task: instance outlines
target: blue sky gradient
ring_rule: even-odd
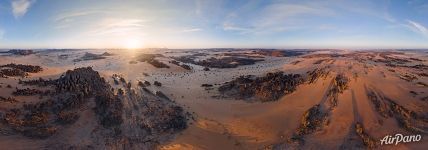
[[[365,48],[428,48],[428,1],[424,0],[333,0],[191,0],[67,0],[1,0],[0,5],[0,48],[123,48],[129,40],[138,41],[142,47],[193,48],[202,48],[223,47],[246,48],[254,47],[263,48],[348,48],[352,49]]]

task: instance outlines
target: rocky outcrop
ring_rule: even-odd
[[[297,130],[297,135],[304,135],[312,133],[318,129],[325,123],[326,119],[326,113],[322,111],[320,105],[316,105],[307,110],[302,117],[300,125],[298,129]]]
[[[258,100],[264,102],[277,100],[284,95],[288,94],[296,90],[296,88],[299,84],[303,83],[303,78],[298,74],[285,74],[282,72],[277,72],[273,73],[268,73],[265,77],[242,76],[232,81],[228,82],[224,84],[218,88],[219,92],[226,96],[230,97],[234,97],[238,99],[248,99],[254,97]]]
[[[408,109],[395,102],[391,99],[379,93],[372,89],[368,89],[367,91],[367,95],[369,99],[373,104],[378,114],[385,118],[389,118],[391,117],[395,118],[395,119],[399,125],[401,127],[409,131],[417,133],[428,133],[428,122],[425,115],[423,114],[419,114],[416,112]]]
[[[307,81],[310,85],[311,84],[317,81],[319,77],[320,78],[326,78],[329,74],[330,72],[325,68],[320,68],[322,69],[317,68],[315,69],[307,72]]]
[[[329,97],[330,107],[331,108],[333,108],[337,106],[338,100],[338,95],[342,93],[348,88],[349,78],[342,74],[338,74],[333,80],[332,83],[332,87],[330,88],[327,96]]]
[[[25,136],[36,138],[46,138],[56,133],[61,125],[74,123],[80,116],[76,113],[66,113],[68,112],[79,111],[79,108],[88,102],[91,97],[102,95],[106,95],[113,96],[112,91],[109,91],[110,87],[104,79],[100,77],[98,73],[88,66],[87,68],[76,68],[78,69],[68,71],[58,79],[48,82],[57,91],[51,95],[49,100],[43,101],[33,104],[26,104],[21,108],[7,111],[5,116],[2,119],[4,124],[8,126],[18,133],[20,133]],[[100,122],[106,122],[105,115],[107,114],[114,117],[114,113],[108,113],[111,112],[115,112],[121,107],[120,102],[112,103],[109,97],[101,99],[96,99],[99,104],[101,100],[106,102],[96,107],[97,110],[104,110],[102,114],[99,115]],[[18,89],[13,93],[16,95],[23,95],[27,96],[37,94],[43,94],[44,92],[38,90],[26,88],[28,89]],[[39,80],[41,79],[27,82],[23,81],[21,82],[38,85],[41,83],[45,83],[45,80]],[[111,105],[102,105],[106,103]]]
[[[163,55],[159,54],[142,54],[137,57],[137,60],[141,62],[146,62],[152,65],[157,68],[170,68],[169,66],[162,62],[156,59],[158,57],[164,57]]]

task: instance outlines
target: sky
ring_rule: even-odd
[[[332,48],[349,49],[384,48],[428,48],[428,0],[293,0],[0,0],[0,48],[138,48]]]

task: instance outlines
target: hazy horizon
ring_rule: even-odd
[[[428,2],[420,0],[398,1],[383,0],[379,1],[340,1],[336,0],[318,1],[307,0],[303,1],[290,0],[284,1],[273,0],[265,1],[254,0],[250,1],[203,1],[197,0],[175,1],[144,1],[130,0],[125,2],[116,0],[94,1],[77,0],[73,1],[58,0],[53,2],[44,0],[8,0],[0,2],[0,49],[46,49],[127,48],[151,48],[155,47],[174,49],[223,47],[228,48],[266,48],[289,49],[423,49],[428,48],[428,19]]]

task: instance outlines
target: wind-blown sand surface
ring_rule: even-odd
[[[0,56],[0,65],[14,63],[41,66],[43,71],[20,77],[14,76],[0,79],[0,97],[14,97],[16,102],[0,101],[0,109],[3,120],[5,112],[13,108],[20,108],[24,105],[49,100],[49,95],[39,99],[39,95],[27,96],[17,96],[11,95],[17,88],[28,88],[17,82],[41,78],[46,79],[58,79],[68,70],[91,66],[114,90],[114,95],[119,97],[123,103],[122,123],[112,128],[102,126],[94,109],[97,104],[90,100],[77,110],[80,117],[73,123],[65,125],[58,125],[59,130],[46,138],[28,137],[11,128],[7,122],[3,121],[0,127],[0,145],[9,149],[71,148],[84,149],[209,149],[406,149],[425,149],[428,145],[428,141],[424,137],[428,132],[428,53],[424,51],[357,51],[335,50],[289,50],[283,53],[276,50],[226,50],[222,49],[194,50],[168,50],[148,49],[144,50],[70,50],[42,51],[26,56],[8,55]],[[185,129],[175,128],[150,132],[142,131],[141,126],[150,124],[169,125],[177,123],[173,119],[168,122],[155,122],[156,118],[167,118],[175,113],[160,116],[156,113],[149,117],[143,114],[146,102],[162,110],[175,106],[183,108],[187,125]],[[380,140],[387,135],[395,135],[397,132],[406,135],[422,134],[422,141],[411,143],[401,143],[397,145],[380,145]],[[295,84],[287,84],[295,81],[273,80],[267,73],[280,72],[284,74],[300,74]],[[141,144],[141,139],[150,139],[150,144]],[[279,95],[279,98],[263,98],[273,94]],[[161,86],[153,85],[155,81],[161,82]],[[151,85],[145,85],[143,81],[149,81]],[[126,93],[121,96],[119,89]],[[219,90],[228,87],[226,92]],[[110,131],[116,134],[105,134]],[[40,90],[50,89],[45,87]]]

